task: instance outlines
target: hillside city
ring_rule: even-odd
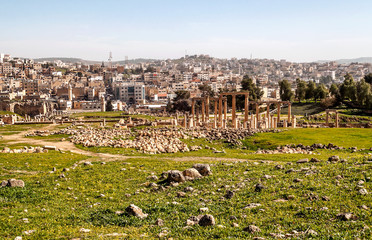
[[[335,62],[325,62],[297,63],[284,60],[262,59],[220,59],[211,57],[207,55],[187,55],[179,59],[131,61],[113,62],[111,60],[100,63],[75,62],[63,61],[56,59],[48,61],[42,61],[17,57],[13,57],[9,54],[0,54],[0,84],[1,88],[0,97],[1,101],[0,108],[4,111],[14,111],[14,102],[24,102],[16,107],[18,112],[33,116],[55,111],[95,111],[101,109],[103,103],[107,105],[108,100],[113,110],[122,110],[135,109],[140,112],[151,112],[164,109],[168,103],[177,96],[177,92],[186,90],[190,93],[190,97],[200,97],[204,94],[200,86],[208,84],[213,92],[217,93],[223,90],[239,92],[242,88],[242,81],[244,76],[249,76],[262,91],[262,99],[280,99],[279,82],[285,79],[289,81],[292,91],[296,90],[296,80],[300,79],[306,82],[312,81],[316,84],[323,84],[328,87],[333,83],[338,84],[342,83],[346,74],[350,75],[357,81],[361,80],[366,75],[372,72],[372,65],[368,63],[361,63],[339,64]]]

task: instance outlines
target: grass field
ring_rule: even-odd
[[[37,154],[0,154],[0,181],[12,178],[21,179],[26,183],[24,188],[0,188],[0,239],[14,239],[17,235],[27,239],[171,239],[251,239],[256,236],[269,239],[372,239],[372,233],[372,157],[369,151],[355,152],[348,150],[318,150],[316,157],[322,161],[318,163],[296,164],[297,159],[314,157],[314,155],[290,154],[251,154],[259,148],[272,149],[279,145],[292,144],[332,143],[339,146],[347,147],[372,148],[372,129],[291,129],[280,133],[261,133],[243,141],[244,146],[249,149],[232,148],[221,141],[208,141],[204,139],[193,139],[183,140],[189,145],[200,145],[213,147],[219,150],[225,149],[226,153],[215,153],[207,148],[196,152],[153,155],[142,154],[132,149],[110,148],[92,148],[78,147],[88,151],[126,155],[132,158],[101,163],[105,158],[90,165],[84,165],[82,161],[89,161],[90,157],[67,152],[63,153],[55,151]],[[159,180],[150,180],[146,178],[153,174],[159,177],[162,172],[175,169],[182,170],[192,167],[193,163],[210,163],[213,174],[194,181],[189,181],[174,187],[169,187]],[[208,208],[208,213],[214,216],[217,225],[211,227],[187,226],[186,221],[189,217],[201,215],[200,208]],[[129,204],[135,204],[148,214],[148,218],[140,219],[122,213]],[[330,163],[326,160],[333,155],[337,155],[347,160],[344,162]],[[341,213],[353,213],[354,220],[345,221],[336,216]],[[28,130],[30,126],[15,126],[11,128],[6,128],[3,132]],[[242,230],[250,225],[254,225],[260,228],[261,232],[251,233]],[[52,136],[35,138],[57,141],[63,136]],[[152,182],[167,187],[163,190],[158,190],[148,184]],[[164,220],[164,226],[153,226],[157,218]],[[230,200],[224,197],[227,190],[233,191],[234,195]],[[265,187],[261,192],[255,191],[255,186],[259,183]],[[362,187],[370,194],[362,195],[358,192]],[[250,203],[259,203],[258,207],[246,208]],[[185,187],[195,188],[193,192],[186,192]],[[179,192],[185,192],[185,197],[179,197]],[[284,169],[277,169],[275,165],[282,165]],[[0,141],[0,146],[11,144]],[[70,168],[63,173],[63,168]],[[300,235],[293,235],[295,230]],[[54,166],[57,171],[51,172]]]
[[[145,179],[153,173],[158,176],[164,171],[172,169],[184,170],[194,163],[204,161],[168,161],[157,159],[133,159],[123,162],[110,162],[104,165],[96,163],[91,166],[79,166],[64,173],[66,178],[59,178],[62,168],[70,166],[82,158],[72,154],[49,153],[43,156],[29,155],[15,160],[11,154],[3,156],[1,162],[4,169],[1,173],[3,178],[22,178],[26,183],[26,188],[0,188],[1,211],[0,216],[0,237],[12,239],[16,236],[22,235],[26,239],[70,239],[76,237],[87,239],[119,239],[105,234],[119,233],[129,239],[145,237],[152,239],[165,229],[169,232],[167,236],[176,239],[198,239],[227,238],[240,239],[254,236],[269,237],[271,233],[283,234],[311,229],[317,232],[319,238],[348,239],[360,238],[365,239],[372,237],[370,228],[372,221],[371,211],[357,208],[362,205],[370,206],[372,200],[371,195],[359,195],[356,187],[359,180],[364,180],[367,191],[372,191],[370,179],[371,175],[371,163],[362,158],[351,160],[346,163],[330,164],[325,162],[301,165],[284,165],[286,169],[278,170],[273,166],[282,162],[211,162],[213,175],[161,191],[153,191],[144,185],[150,181]],[[218,226],[212,227],[193,226],[186,228],[186,219],[200,214],[199,209],[206,206],[215,219]],[[143,220],[115,212],[122,211],[131,203],[138,205],[150,216]],[[352,212],[358,218],[354,221],[343,221],[336,218],[337,213]],[[250,224],[258,226],[262,231],[253,235],[242,230]],[[194,187],[195,191],[180,199],[176,194],[188,186]],[[285,171],[291,168],[300,169],[304,167],[312,168],[310,176],[308,170],[286,174]],[[235,194],[232,199],[223,199],[226,190],[233,190]],[[158,217],[165,221],[164,227],[152,226]],[[254,187],[258,182],[267,187],[261,192],[256,192]],[[243,208],[251,203],[258,203],[262,206],[250,209]],[[36,230],[29,237],[22,233],[29,230]],[[54,165],[58,170],[54,173],[48,173]],[[292,181],[297,178],[304,179],[297,184]],[[81,228],[90,229],[89,233],[82,233]],[[342,175],[342,179],[337,182],[335,176]],[[22,173],[13,173],[14,170],[26,171]],[[269,179],[263,178],[264,175],[274,176]],[[330,201],[321,200],[325,195]],[[30,223],[23,223],[25,217]],[[230,216],[235,216],[236,220],[231,220]],[[240,225],[234,227],[233,223]]]

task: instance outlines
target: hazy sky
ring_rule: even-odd
[[[107,60],[109,52],[112,51],[114,60],[123,60],[127,55],[129,59],[138,58],[178,58],[184,55],[186,49],[188,54],[209,54],[214,57],[229,58],[234,57],[241,58],[246,57],[263,58],[286,59],[292,61],[310,61],[328,59],[352,58],[372,56],[372,0],[364,0],[223,0],[134,0],[130,1],[100,0],[49,1],[33,0],[0,0],[0,52],[18,56],[34,58],[39,57],[75,57],[93,60]]]

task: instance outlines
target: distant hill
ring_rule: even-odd
[[[343,59],[333,60],[334,61],[340,64],[348,64],[357,62],[358,63],[371,63],[372,65],[372,57],[360,57],[362,58],[347,59]],[[321,63],[331,62],[332,60],[321,60],[316,62]]]
[[[93,64],[98,64],[102,63],[102,61],[98,61],[86,60],[79,58],[74,58],[54,57],[50,57],[48,58],[38,58],[33,60],[36,62],[43,62],[47,61],[48,62],[52,62],[58,60],[59,60],[65,63],[74,63]],[[139,59],[134,59],[128,60],[127,62],[132,64],[143,63],[154,61],[156,61],[156,59],[151,59],[137,58]],[[118,61],[113,61],[113,64],[118,64],[122,65],[125,64],[126,61],[125,60],[122,60]],[[105,61],[103,62],[106,64],[109,62]]]

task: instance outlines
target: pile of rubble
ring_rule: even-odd
[[[316,154],[312,151],[318,150],[317,149],[338,150],[343,150],[346,148],[338,146],[337,146],[331,143],[330,143],[326,145],[319,143],[315,143],[311,145],[295,144],[290,144],[283,146],[279,146],[274,150],[262,150],[260,149],[254,153],[257,154],[282,154],[280,153],[287,154],[293,154],[291,153],[297,154],[295,153],[302,154]],[[354,151],[352,152],[367,150],[365,149],[359,149],[359,150],[355,147],[351,147],[348,149]]]
[[[273,150],[258,150],[253,154],[315,154],[314,152],[304,149],[303,149],[299,147],[295,148],[284,146],[280,146],[282,147],[277,147],[277,149]]]
[[[88,128],[77,132],[69,139],[76,144],[81,144],[86,147],[103,147],[126,148],[134,148],[140,152],[152,154],[165,153],[187,152],[190,151],[186,144],[182,142],[179,138],[184,138],[188,137],[184,133],[176,131],[176,129],[163,128],[142,130],[138,131],[138,136],[133,139],[129,139],[136,134],[128,130],[108,129],[98,129]]]
[[[3,150],[0,151],[0,153],[47,153],[48,151],[48,149],[40,147],[26,147],[19,149],[11,149],[7,147],[4,147]]]
[[[258,133],[269,132],[279,132],[282,130],[276,129],[235,129],[231,128],[221,129],[212,129],[200,128],[202,129],[190,130],[188,132],[189,135],[195,138],[205,138],[210,141],[221,140],[225,140],[225,143],[228,143],[235,146],[241,146],[243,142],[239,141]]]

